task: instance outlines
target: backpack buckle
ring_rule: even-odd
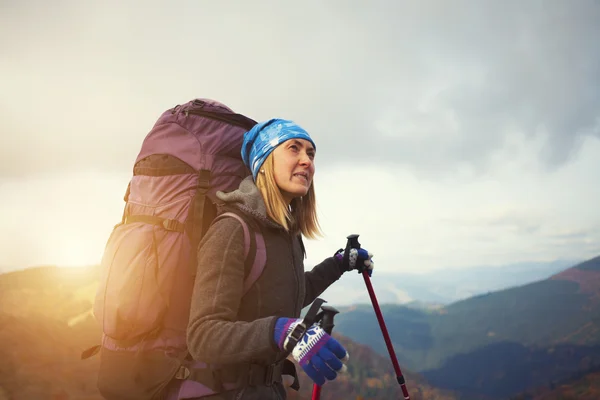
[[[171,231],[175,231],[183,233],[185,229],[185,227],[182,223],[175,219],[164,219],[162,222],[163,227],[167,230]]]
[[[250,367],[248,383],[252,386],[261,386],[259,385],[271,386],[276,383],[281,382],[282,377],[283,363],[279,362],[280,363],[271,364],[267,366],[264,366],[256,364],[251,364]]]
[[[185,366],[181,365],[178,369],[174,377],[176,378],[174,379],[185,380],[190,377],[191,371]]]
[[[266,369],[265,374],[265,378],[264,382],[266,386],[271,386],[274,382],[274,369],[272,365],[269,365]]]
[[[267,369],[266,379],[266,383],[268,387],[274,384],[282,381],[283,362],[277,362],[279,363],[269,365]]]
[[[198,173],[198,188],[205,190],[207,190],[210,188],[210,184],[211,170],[201,169]]]

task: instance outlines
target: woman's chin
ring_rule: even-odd
[[[299,186],[301,187],[294,188],[290,188],[290,190],[284,192],[284,197],[286,197],[290,199],[299,198],[305,196],[308,192],[308,188],[304,186]]]

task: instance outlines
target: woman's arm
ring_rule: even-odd
[[[343,252],[344,249],[340,249],[335,255],[326,259],[321,263],[316,266],[309,272],[305,272],[306,286],[306,294],[303,308],[313,302],[315,298],[323,292],[345,272],[353,270],[366,271],[370,277],[374,269],[373,254],[359,245],[348,249],[348,253]]]
[[[339,261],[333,256],[327,258],[322,262],[314,267],[311,271],[304,272],[306,292],[303,307],[305,307],[310,304],[333,283],[341,277],[342,273]]]

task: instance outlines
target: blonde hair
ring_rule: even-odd
[[[265,203],[267,215],[274,221],[280,224],[289,232],[293,223],[295,230],[301,231],[302,235],[310,239],[314,239],[322,235],[316,212],[316,200],[313,180],[307,194],[300,198],[293,198],[289,208],[275,180],[273,154],[272,152],[265,160],[261,168],[261,172],[257,175],[256,184],[262,194]]]

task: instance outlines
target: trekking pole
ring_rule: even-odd
[[[323,305],[321,315],[321,325],[322,329],[330,335],[334,326],[334,317],[339,311],[333,307],[327,305]],[[322,387],[314,383],[313,386],[313,390],[311,400],[319,400]]]
[[[364,269],[358,273],[362,273],[369,295],[387,347],[396,375],[398,383],[400,384],[405,400],[410,400],[410,397],[406,387],[405,379],[402,373],[396,357],[394,349],[389,336],[388,331],[375,294],[371,282],[367,269]],[[360,249],[360,244],[358,240],[359,235],[355,234],[347,236],[348,242],[347,240],[346,254],[349,252],[350,248]]]

